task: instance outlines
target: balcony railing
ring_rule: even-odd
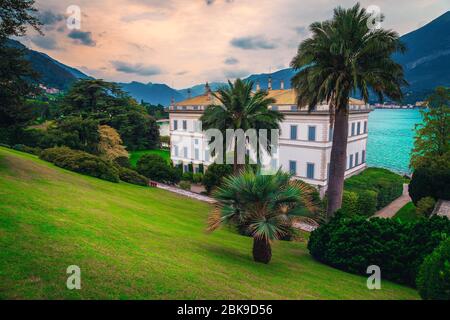
[[[193,111],[204,111],[207,106],[180,106],[174,105],[169,107],[169,111],[179,112],[188,111],[186,112]],[[309,107],[298,108],[296,105],[288,106],[283,105],[283,106],[270,107],[274,110],[277,110],[281,112],[307,112]],[[350,105],[349,108],[350,111],[370,111],[374,109],[369,105]],[[315,109],[310,112],[329,112],[329,105],[318,105]]]

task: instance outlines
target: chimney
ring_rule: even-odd
[[[269,76],[268,83],[268,89],[269,91],[272,90],[272,76]]]
[[[284,90],[285,89],[285,85],[284,80],[281,80],[280,87],[281,90]]]
[[[258,80],[256,83],[256,91],[260,91],[261,90],[260,83]]]
[[[191,91],[190,87],[187,91],[188,97],[188,99],[191,99]]]
[[[205,89],[205,93],[208,97],[208,100],[212,100],[212,94],[211,89],[208,82],[206,82]]]

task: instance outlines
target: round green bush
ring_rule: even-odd
[[[342,206],[341,211],[344,215],[349,217],[358,215],[359,214],[358,201],[358,197],[357,193],[349,191],[344,191],[343,193]]]
[[[425,260],[421,266],[417,278],[417,286],[419,293],[424,300],[450,300],[450,238],[442,242]]]
[[[137,185],[142,186],[148,186],[149,181],[146,177],[131,169],[122,167],[119,167],[119,176],[120,180],[121,180],[128,183]]]
[[[182,181],[179,183],[179,187],[184,190],[189,191],[191,190],[191,183],[188,181]]]
[[[436,169],[432,168],[419,168],[415,170],[409,187],[409,193],[415,205],[417,206],[419,201],[423,198],[427,197],[431,197],[437,199],[450,200],[450,171],[448,167]]]
[[[222,164],[218,164],[214,163],[208,167],[206,172],[204,175],[203,180],[203,184],[205,187],[208,194],[210,194],[215,188],[219,187],[225,177],[233,173],[233,169],[231,165]]]
[[[416,211],[419,216],[423,216],[428,217],[432,214],[436,204],[436,201],[431,197],[425,197],[418,201]]]
[[[378,265],[383,273],[383,278],[411,286],[415,285],[417,273],[425,257],[433,251],[440,243],[443,235],[450,235],[450,219],[434,216],[429,219],[422,219],[416,222],[404,224],[392,219],[381,219],[377,218],[368,220],[364,217],[354,217],[350,218],[339,212],[328,224],[323,225],[311,234],[308,248],[312,256],[319,261],[326,264],[348,272],[365,275],[368,265]]]
[[[203,174],[199,173],[195,173],[197,174],[193,174],[192,181],[193,183],[197,184],[202,183],[203,179]]]
[[[377,210],[377,199],[378,195],[376,191],[370,190],[363,190],[358,192],[358,213],[361,215],[369,217],[373,215]]]
[[[155,154],[148,154],[143,156],[138,160],[137,167],[137,171],[142,175],[154,181],[164,183],[173,184],[179,182],[180,180],[179,170],[172,166],[166,163],[168,162],[160,156]]]

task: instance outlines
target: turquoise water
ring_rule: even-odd
[[[419,110],[415,109],[395,110],[385,110],[377,109],[370,114],[369,123],[369,135],[367,151],[367,162],[369,166],[381,167],[402,173],[410,173],[409,165],[411,152],[413,146],[415,133],[414,132],[415,125],[422,122],[422,118]]]

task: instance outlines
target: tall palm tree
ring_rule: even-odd
[[[291,180],[292,176],[279,170],[275,175],[262,175],[260,171],[246,170],[237,175],[232,175],[225,179],[221,187],[214,192],[214,196],[219,204],[208,219],[208,231],[214,231],[223,224],[233,224],[247,227],[247,233],[253,237],[253,257],[256,262],[269,263],[272,255],[271,242],[289,234],[294,222],[301,220],[308,219],[309,212],[316,212],[311,190],[308,185],[299,181]]]
[[[348,107],[350,94],[360,94],[365,102],[369,102],[369,93],[373,93],[381,100],[386,96],[394,100],[399,100],[402,96],[401,87],[406,84],[402,67],[392,59],[392,55],[397,52],[404,52],[405,48],[400,41],[397,33],[391,30],[369,28],[373,18],[365,9],[360,7],[359,3],[350,9],[336,8],[332,20],[310,24],[311,37],[303,41],[300,45],[298,51],[290,65],[295,69],[300,71],[292,78],[292,86],[297,90],[299,106],[308,106],[312,111],[319,103],[326,102],[330,105],[330,122],[334,130],[330,167],[330,178],[328,190],[328,204],[327,213],[329,217],[341,208],[346,165],[349,111]]]
[[[268,93],[265,91],[252,92],[253,82],[247,82],[237,79],[234,83],[228,82],[228,86],[221,87],[218,91],[213,94],[221,104],[212,105],[207,108],[201,118],[202,124],[204,130],[213,129],[217,129],[221,131],[224,137],[226,136],[226,130],[231,129],[236,130],[241,129],[245,132],[249,129],[255,129],[258,133],[260,129],[279,129],[279,124],[284,117],[280,112],[268,108],[275,100],[267,97]],[[238,174],[240,167],[238,164],[238,140],[237,137],[233,141],[229,141],[225,148],[226,151],[234,144],[234,173]],[[269,133],[267,146],[270,147],[271,140],[271,136]],[[259,146],[251,146],[257,150]],[[246,144],[250,143],[246,141]]]

